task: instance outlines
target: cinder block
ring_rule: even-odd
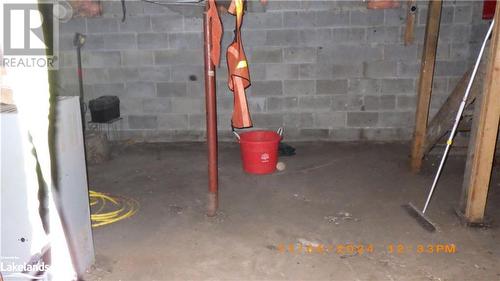
[[[103,51],[101,52],[96,52],[88,53],[86,52],[82,54],[82,63],[83,67],[112,67],[121,65],[121,55],[119,51]]]
[[[119,22],[119,28],[120,32],[150,32],[151,30],[151,24],[150,17],[148,16],[143,16],[139,17],[135,16],[137,17],[131,17],[127,18],[125,22]]]
[[[152,65],[153,63],[153,55],[152,51],[134,50],[130,51],[122,51],[122,64],[125,66],[143,66]]]
[[[463,61],[469,59],[471,54],[470,51],[470,46],[469,44],[457,43],[452,43],[450,47],[450,59],[453,60]]]
[[[381,81],[382,85],[381,92],[384,94],[405,94],[414,93],[415,89],[414,84],[415,80],[411,79],[384,79]]]
[[[259,81],[266,80],[266,65],[264,64],[252,64],[250,61],[249,71],[250,69],[250,75],[252,83],[254,83],[254,81]],[[223,67],[222,67],[218,69],[220,73],[223,68],[224,70],[220,76],[223,77],[227,77],[227,68]],[[228,78],[224,78],[225,81]]]
[[[404,24],[406,19],[406,14],[407,8],[406,10],[406,5],[401,5],[405,8],[393,9],[389,9],[385,10],[384,15],[385,21],[384,19],[384,24],[387,26],[400,26]],[[418,10],[418,5],[417,8]]]
[[[316,128],[338,128],[345,127],[346,125],[346,112],[327,112],[323,113],[314,113],[314,124]]]
[[[107,17],[113,17],[121,19],[123,13],[121,1],[108,0],[108,1],[101,1],[102,9],[102,16]],[[143,15],[144,11],[141,1],[126,1],[126,9],[127,21],[129,18],[133,18],[138,15]]]
[[[203,66],[201,65],[175,65],[171,67],[172,73],[172,81],[177,81],[181,82],[186,81],[190,81],[193,79],[198,80],[203,79],[204,75],[203,71]]]
[[[363,64],[359,63],[358,64],[354,63],[350,64],[336,64],[332,65],[332,76],[334,79],[337,78],[355,78],[362,77],[363,75]]]
[[[326,11],[318,11],[316,15],[316,26],[330,27],[335,26],[348,26],[349,24],[349,20],[350,16],[348,10],[328,10]]]
[[[100,50],[104,49],[104,38],[105,34],[87,34],[85,45],[85,50]],[[72,41],[74,39],[71,39],[71,43]]]
[[[150,82],[133,82],[131,83],[127,83],[126,86],[126,94],[127,96],[136,97],[155,97],[156,95],[156,88],[154,83]]]
[[[118,82],[116,81],[112,81],[109,74],[108,69],[104,68],[83,68],[83,79],[89,83],[101,83]],[[77,84],[77,73],[72,67],[67,75],[64,75],[64,79],[66,83],[71,82]],[[57,73],[65,73],[67,70],[61,67]]]
[[[315,93],[316,91],[316,84],[314,80],[286,80],[284,81],[283,82],[284,90],[284,94],[290,96],[296,96],[311,95]]]
[[[315,47],[288,47],[283,50],[284,56],[284,62],[289,63],[312,63],[316,62],[317,52],[317,48]]]
[[[334,66],[331,64],[320,63],[317,63],[313,64],[300,64],[299,67],[299,79],[303,80],[304,79],[308,80],[317,79],[329,79],[337,76],[334,76]]]
[[[280,12],[268,12],[264,13],[255,13],[249,14],[246,18],[245,16],[244,25],[246,29],[268,29],[279,28],[283,27],[283,14]]]
[[[348,112],[347,115],[347,126],[352,127],[373,127],[377,125],[379,117],[379,113],[377,112]]]
[[[397,96],[397,108],[400,110],[406,110],[415,109],[416,107],[416,96],[408,96],[400,95],[402,96]]]
[[[244,30],[246,31],[242,32],[242,36],[245,46],[249,47],[256,46],[261,46],[268,45],[267,42],[267,31],[265,30]],[[232,42],[234,38],[233,32],[228,32],[224,34],[223,40],[224,46],[228,46],[230,42]],[[275,42],[279,40],[270,39],[271,41],[269,42]]]
[[[143,114],[143,98],[124,97],[120,97],[120,113],[123,115],[136,115]]]
[[[330,108],[332,99],[331,96],[321,96],[313,95],[311,96],[305,96],[299,97],[299,108],[303,111],[311,111],[315,112],[322,111],[328,111]]]
[[[109,77],[109,81],[114,82],[126,82],[137,81],[139,80],[138,69],[130,67],[120,67],[118,68],[110,68],[108,69]]]
[[[305,129],[300,129],[300,137],[304,140],[315,140],[313,141],[322,140],[327,140],[329,137],[329,130],[327,129],[319,129],[307,128],[303,128]]]
[[[152,16],[151,18],[152,30],[156,32],[162,32],[167,33],[165,32],[181,31],[183,28],[183,17],[179,15],[174,14],[166,16],[162,15],[158,16]]]
[[[159,129],[188,129],[189,127],[188,115],[186,114],[163,114],[158,116],[158,125]]]
[[[382,96],[365,96],[364,99],[364,109],[368,111],[389,110],[394,110],[395,108],[396,99],[394,95],[386,95]]]
[[[198,114],[194,113],[196,114],[190,114],[188,117],[189,128],[190,130],[194,130],[198,129],[199,130],[205,130],[206,126],[206,123],[205,114]]]
[[[183,17],[184,23],[184,31],[191,32],[203,32],[203,18],[201,17]]]
[[[369,94],[376,94],[380,92],[380,80],[374,79],[349,79],[348,92],[350,94],[362,95]]]
[[[197,98],[204,98],[205,96],[205,85],[203,80],[199,81],[192,81],[186,82],[187,88],[187,95],[188,97]]]
[[[283,126],[283,115],[280,113],[253,113],[251,117],[254,124],[258,124],[259,127],[264,128],[278,128],[282,126]]]
[[[185,97],[187,94],[187,86],[185,82],[167,82],[165,83],[158,83],[157,86],[157,95],[160,97]]]
[[[362,129],[358,128],[335,128],[330,130],[329,137],[331,140],[338,141],[358,141],[360,140],[361,132]]]
[[[168,98],[144,98],[143,101],[143,107],[144,113],[148,114],[157,113],[166,114],[164,113],[169,113],[172,111],[172,107],[171,100]]]
[[[342,79],[338,80],[317,80],[316,83],[316,90],[317,94],[345,94],[347,93],[348,85],[348,80],[346,79]]]
[[[287,11],[291,10],[293,11],[297,10],[301,10],[301,2],[299,1],[268,1],[266,7],[267,11]]]
[[[203,45],[202,34],[200,33],[173,33],[168,35],[169,45],[170,48],[179,49],[195,49],[199,51],[200,52],[202,52]]]
[[[137,42],[136,35],[132,33],[117,33],[115,34],[107,34],[104,38],[104,48],[112,50],[121,50],[136,49],[137,47]]]
[[[91,18],[93,19],[88,19],[87,24],[87,32],[90,33],[113,33],[118,32],[118,23],[117,19],[113,18]]]
[[[379,116],[379,121],[381,126],[384,127],[409,127],[413,126],[414,114],[410,112],[381,112]]]
[[[333,97],[332,95],[331,109],[334,111],[357,111],[362,110],[363,104],[363,97],[358,95],[334,95]]]
[[[253,112],[257,113],[258,112],[265,112],[266,110],[266,98],[264,97],[255,97],[249,96],[248,99],[248,103],[249,109],[251,113]]]
[[[246,12],[249,13],[253,14],[254,13],[262,13],[266,12],[267,8],[267,3],[265,4],[260,3],[260,1],[251,0],[247,0],[249,1],[246,1]]]
[[[471,23],[472,21],[472,6],[456,6],[454,10],[454,15],[453,19],[454,23]]]
[[[167,34],[161,33],[140,33],[137,35],[138,47],[140,49],[164,49],[168,48],[168,39]]]
[[[157,116],[137,115],[129,115],[128,118],[129,127],[132,129],[157,129],[158,127],[158,123]]]
[[[283,13],[284,25],[286,28],[300,28],[298,29],[314,27],[316,23],[316,12],[314,11],[293,11],[289,12],[285,12]]]
[[[171,49],[167,50],[154,51],[154,56],[155,64],[160,65],[194,65],[199,64],[203,62],[203,53],[198,50],[178,50]]]
[[[312,128],[314,124],[313,113],[285,113],[283,117],[283,126],[286,128]]]
[[[414,44],[410,46],[406,46],[399,44],[385,44],[384,47],[384,59],[387,60],[391,60],[406,61],[415,62],[417,59],[417,46],[418,45]]]
[[[397,76],[403,78],[417,78],[419,77],[420,69],[420,65],[419,63],[399,62],[398,63],[398,67]]]
[[[402,43],[402,35],[400,27],[392,27],[378,26],[376,27],[368,27],[366,32],[367,38],[368,43]]]
[[[348,64],[366,62],[370,62],[379,60],[383,59],[383,50],[382,46],[377,46],[375,47],[359,45],[352,46],[344,45],[340,45],[332,47],[318,49],[318,61],[326,63]]]
[[[317,28],[313,29],[308,29],[298,30],[299,34],[298,41],[298,45],[303,46],[311,46],[320,47],[324,46],[331,45],[332,41],[332,31],[328,28]]]
[[[142,67],[138,69],[139,75],[139,79],[142,81],[152,81],[161,82],[170,81],[171,74],[171,70],[169,66],[153,66],[149,67]]]
[[[67,84],[65,85],[72,84],[77,84],[78,82],[78,77],[76,72],[74,68],[61,68],[57,70],[57,77],[59,82],[60,80],[62,84]],[[88,77],[87,76],[88,73],[93,71],[91,70],[87,68],[88,69],[84,69],[84,77]]]
[[[387,78],[396,77],[397,73],[397,63],[398,62],[394,61],[378,60],[380,61],[365,62],[363,65],[363,76],[367,78]]]
[[[366,32],[365,28],[358,28],[354,27],[356,28],[336,28],[332,29],[332,43],[335,44],[342,44],[353,43],[362,44],[366,42]]]
[[[282,30],[267,30],[265,44],[271,46],[284,46],[295,45],[299,43],[299,34],[297,30],[291,30],[286,29]],[[249,40],[245,40],[246,43]]]
[[[298,108],[298,98],[296,97],[282,97],[272,96],[266,98],[266,107],[267,112],[287,112],[291,110],[294,110]],[[250,100],[253,99],[252,97]]]
[[[463,76],[463,75],[467,69],[467,63],[464,61],[437,61],[436,64],[435,72],[435,76],[439,77],[440,76]]]
[[[276,47],[255,47],[253,48],[245,50],[248,57],[250,63],[280,63],[283,61],[282,58],[282,48]]]
[[[84,34],[87,32],[85,19],[83,18],[73,18],[67,22],[64,23],[60,23],[59,32],[62,34],[68,34],[73,35],[77,32]]]
[[[124,84],[120,83],[108,83],[106,84],[97,84],[93,85],[93,91],[95,96],[111,95],[122,96],[123,96],[124,92]]]
[[[172,98],[172,111],[175,113],[199,113],[204,111],[204,100],[196,98],[192,98],[174,97],[176,98]]]
[[[266,67],[266,79],[269,80],[285,80],[298,79],[299,75],[299,65],[297,64],[267,64]]]
[[[441,16],[441,25],[449,24],[453,23],[454,9],[454,7],[452,6],[444,6],[442,7]]]
[[[351,11],[351,15],[350,20],[351,25],[370,26],[383,25],[384,21],[384,10],[359,10],[357,11]]]
[[[282,81],[254,81],[251,86],[252,90],[252,95],[259,96],[272,96],[281,95],[283,94],[283,90]]]

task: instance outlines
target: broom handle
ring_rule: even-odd
[[[440,164],[436,174],[425,204],[422,213],[425,213],[427,209],[436,186],[440,176],[443,167],[452,144],[457,129],[463,112],[474,80],[479,66],[480,62],[482,56],[488,39],[491,34],[494,24],[494,19],[491,23],[487,33],[481,47],[480,51],[476,60],[474,68],[469,80],[466,90],[455,119],[454,124],[451,131],[447,141],[445,150],[440,162]]]

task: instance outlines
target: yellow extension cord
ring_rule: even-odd
[[[96,210],[91,212],[92,227],[97,227],[110,224],[124,219],[129,218],[135,214],[139,208],[140,205],[137,200],[130,198],[122,196],[113,196],[109,194],[94,191],[90,190],[90,204],[91,208]],[[111,202],[111,208],[109,206]],[[111,209],[111,211],[105,211]]]

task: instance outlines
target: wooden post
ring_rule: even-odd
[[[404,42],[405,46],[411,45],[413,43],[414,39],[414,29],[416,17],[417,8],[416,4],[416,0],[407,0],[407,15],[405,31],[404,36]]]
[[[483,222],[489,185],[499,126],[500,116],[500,78],[500,39],[500,26],[498,23],[500,12],[500,5],[497,4],[495,20],[496,22],[493,31],[490,46],[489,60],[485,76],[483,95],[477,98],[469,149],[464,180],[462,198],[462,209],[464,212],[464,216],[468,223],[481,223]]]
[[[429,2],[423,52],[421,62],[421,67],[419,84],[418,89],[418,97],[415,122],[415,131],[413,137],[411,156],[411,168],[414,173],[420,171],[423,155],[425,138],[428,119],[430,101],[431,97],[437,47],[442,4],[442,0],[434,0]]]

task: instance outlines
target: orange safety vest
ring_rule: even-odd
[[[232,126],[235,128],[244,128],[251,127],[252,123],[248,107],[245,91],[250,85],[250,78],[247,60],[244,52],[241,34],[241,29],[243,18],[244,9],[243,4],[243,0],[232,0],[231,4],[228,10],[229,13],[236,16],[236,20],[235,37],[233,41],[229,46],[226,54],[228,69],[228,87],[234,94],[234,107],[232,117]]]

